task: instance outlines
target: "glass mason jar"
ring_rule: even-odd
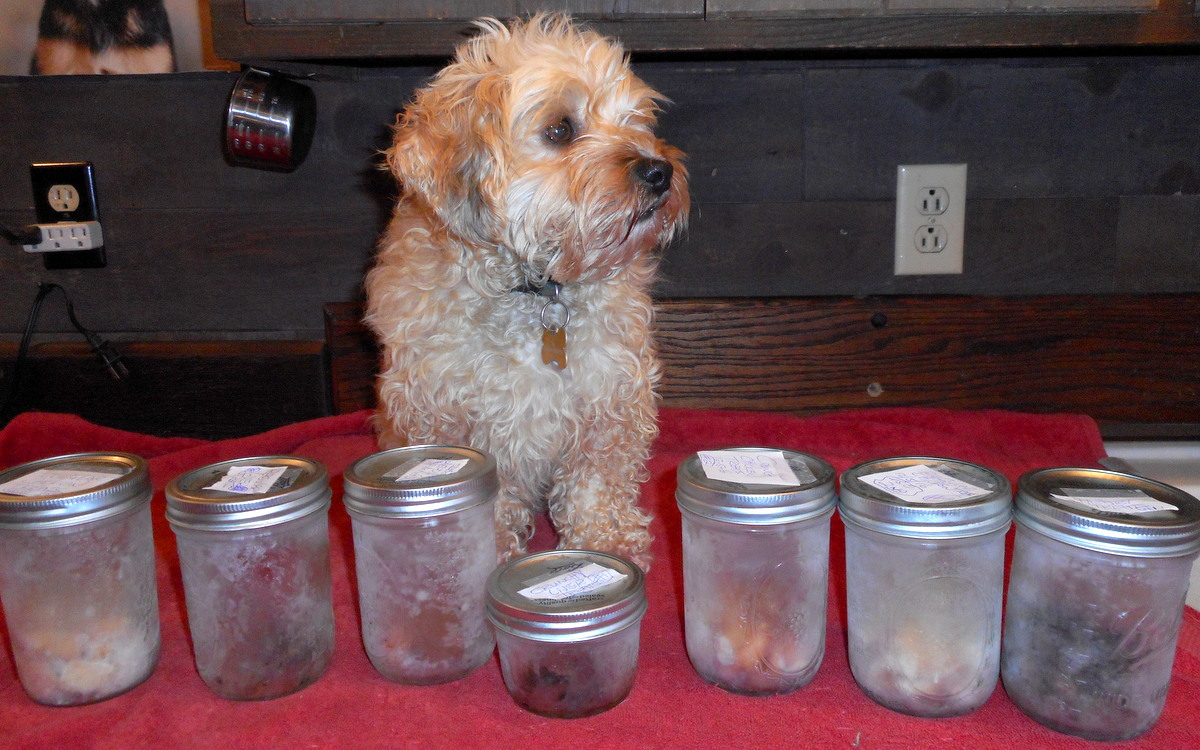
[[[491,656],[495,640],[485,615],[486,583],[497,559],[494,507],[498,484],[494,459],[481,451],[459,446],[413,446],[381,452],[357,461],[344,475],[344,502],[352,520],[363,643],[373,665],[386,678],[406,684],[435,684],[461,679],[475,670]]]
[[[145,680],[156,666],[160,648],[154,548],[149,502],[153,493],[144,459],[124,453],[84,453],[34,461],[0,473],[0,594],[18,676],[30,698],[45,705],[66,706],[96,702],[127,691]]]
[[[922,457],[880,459],[853,467],[842,474],[839,511],[845,524],[849,661],[856,683],[871,699],[892,710],[923,717],[943,717],[965,714],[982,705],[991,695],[998,680],[1006,534],[1011,525],[1011,485],[1004,476],[986,468],[957,460]]]
[[[1139,477],[1102,470],[1059,468],[1028,472],[1019,480],[1016,507],[1017,530],[1007,600],[1002,663],[1003,682],[1008,695],[1025,714],[1057,731],[1097,740],[1126,740],[1142,734],[1155,724],[1165,705],[1192,563],[1200,549],[1200,501],[1174,487]]]
[[[167,518],[176,535],[195,660],[202,680],[218,695],[235,700],[269,699],[295,692],[317,680],[328,667],[333,654],[334,632],[329,555],[328,516],[331,495],[326,469],[316,461],[300,457],[272,456],[238,459],[210,465],[175,477],[166,488]]]
[[[678,466],[676,498],[682,515],[684,578],[684,617],[687,652],[694,668],[702,678],[730,692],[753,695],[783,694],[809,683],[815,675],[824,657],[828,587],[830,519],[836,504],[833,467],[818,457],[796,452],[756,448],[740,448],[692,455]],[[733,481],[734,477],[705,469],[717,460],[727,467],[760,457],[765,453],[779,454],[793,473],[779,484],[760,483],[767,478],[755,476],[748,482]],[[733,460],[712,455],[733,453]]]
[[[495,628],[503,680],[515,703],[532,713],[554,718],[577,718],[596,714],[614,707],[627,697],[635,681],[640,639],[640,622],[647,608],[642,570],[629,560],[603,553],[577,550],[558,550],[519,557],[496,569],[488,579],[487,617]]]

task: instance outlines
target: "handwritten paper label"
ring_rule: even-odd
[[[231,467],[219,481],[205,488],[211,490],[217,490],[239,494],[260,495],[269,492],[282,474],[287,470],[286,466],[269,467],[248,465]]]
[[[869,485],[906,502],[917,504],[940,504],[968,500],[988,495],[990,490],[978,487],[945,474],[927,465],[914,465],[899,469],[861,476],[860,480]]]
[[[580,562],[565,570],[556,571],[554,575],[544,580],[538,581],[519,591],[520,595],[532,600],[549,599],[559,601],[590,593],[626,578],[625,574],[593,562],[584,563]]]
[[[59,495],[85,491],[110,482],[115,478],[113,474],[89,471],[62,469],[39,469],[0,485],[0,493],[30,497]]]
[[[469,463],[469,459],[426,459],[413,466],[397,476],[394,472],[404,469],[405,464],[381,476],[398,481],[411,481],[428,479],[456,474]]]
[[[1057,493],[1050,493],[1052,498],[1103,513],[1137,515],[1165,511],[1177,511],[1178,507],[1155,499],[1140,490],[1132,489],[1062,489]]]
[[[799,473],[806,475],[801,479],[788,463],[782,452],[777,450],[764,450],[762,451],[699,451],[698,455],[705,475],[708,479],[735,483],[783,486],[798,486],[817,480],[807,465],[803,463]]]

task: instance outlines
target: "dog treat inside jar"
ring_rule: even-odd
[[[836,504],[833,467],[819,458],[797,452],[755,448],[697,452],[678,467],[676,497],[682,516],[685,602],[684,609],[686,644],[690,661],[701,677],[731,692],[756,695],[784,693],[809,683],[823,660],[825,642],[830,519]]]
[[[1030,717],[1055,730],[1095,740],[1125,740],[1144,734],[1157,720],[1166,702],[1191,565],[1200,550],[1200,501],[1174,487],[1135,476],[1102,470],[1058,468],[1029,472],[1019,480],[1015,514],[1017,528],[1006,609],[1002,669],[1004,687],[1015,704]]]
[[[176,534],[194,656],[201,678],[217,695],[236,700],[267,699],[289,694],[314,682],[326,669],[332,657],[334,634],[329,557],[328,516],[331,494],[326,470],[319,462],[299,457],[273,456],[231,460],[194,470],[173,479],[166,488],[167,518]]]
[[[982,705],[993,692],[999,671],[1005,540],[1011,521],[1011,485],[1004,476],[978,465],[948,459],[909,457],[871,461],[851,468],[842,475],[839,511],[845,525],[849,662],[856,682],[869,697],[887,708],[917,716],[938,717],[962,715]]]
[[[485,614],[486,580],[496,566],[494,502],[498,484],[493,457],[472,448],[434,445],[400,448],[378,453],[356,462],[345,474],[344,502],[352,519],[363,641],[372,664],[385,677],[402,683],[429,684],[448,682],[466,676],[486,661],[494,650],[494,638]]]
[[[578,550],[560,550],[529,555],[509,562],[496,569],[488,579],[487,615],[495,629],[504,684],[518,705],[531,712],[552,718],[576,718],[597,714],[615,706],[627,697],[635,681],[640,639],[640,621],[647,608],[642,570],[629,560],[604,553]]]
[[[38,460],[0,473],[0,595],[19,680],[30,697],[41,704],[64,706],[100,701],[131,689],[149,677],[158,659],[160,644],[154,548],[149,503],[152,491],[144,459],[123,453],[85,453]]]

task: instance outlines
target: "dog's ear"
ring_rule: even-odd
[[[503,115],[503,83],[499,76],[484,74],[472,75],[449,67],[431,85],[418,91],[413,101],[397,119],[393,144],[386,154],[387,163],[406,196],[422,203],[432,210],[450,231],[471,243],[491,242],[499,228],[507,154]]]

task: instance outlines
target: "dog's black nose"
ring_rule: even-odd
[[[669,162],[659,159],[641,159],[635,165],[634,170],[636,178],[652,192],[659,195],[665,193],[670,187],[674,167]]]

